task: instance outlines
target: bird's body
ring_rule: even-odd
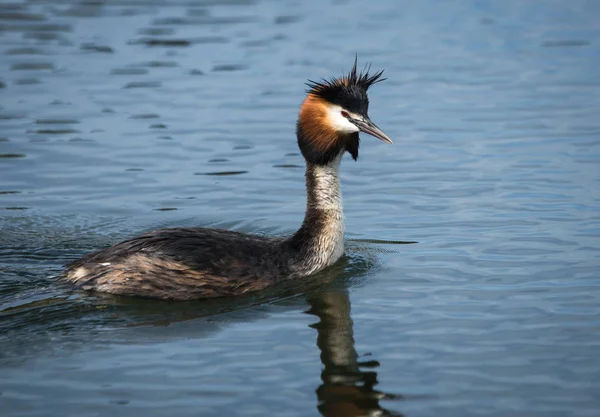
[[[70,264],[61,279],[84,289],[121,295],[180,300],[239,295],[248,292],[262,289],[281,281],[311,275],[334,263],[344,254],[344,224],[339,177],[339,167],[343,154],[347,151],[356,159],[358,152],[358,130],[364,131],[388,142],[392,141],[368,119],[366,89],[379,80],[381,75],[356,74],[356,62],[349,76],[313,84],[301,108],[297,126],[298,143],[306,162],[307,207],[304,222],[296,233],[286,238],[272,238],[216,229],[194,228],[173,228],[157,230],[124,241],[101,251],[90,254]]]

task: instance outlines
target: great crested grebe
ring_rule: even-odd
[[[311,275],[333,264],[344,254],[344,223],[339,178],[339,166],[344,152],[348,151],[354,160],[358,158],[359,132],[367,133],[387,143],[392,143],[391,139],[369,119],[367,90],[371,85],[384,80],[381,76],[383,71],[370,75],[367,68],[359,74],[356,59],[349,75],[318,82],[308,81],[307,95],[300,109],[296,129],[298,145],[306,162],[306,174],[307,204],[305,217],[300,229],[288,238],[271,238],[225,230],[198,228],[172,228],[157,230],[124,241],[101,251],[89,254],[69,265],[61,280],[72,283],[83,289],[121,295],[178,300],[185,300],[239,295],[251,291],[263,289],[278,282]]]

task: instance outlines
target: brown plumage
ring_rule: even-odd
[[[334,129],[329,120],[329,110],[330,104],[323,99],[316,95],[309,93],[301,106],[299,114],[298,122],[302,127],[310,146],[314,147],[317,152],[324,152],[328,149],[335,147],[340,142],[344,140],[344,135]]]
[[[358,73],[355,60],[353,69],[347,76],[319,83],[309,82],[310,90],[300,109],[297,127],[298,145],[306,161],[307,206],[304,221],[296,233],[286,238],[270,238],[224,230],[197,228],[176,228],[156,230],[124,241],[101,251],[90,254],[70,264],[60,279],[84,289],[122,295],[181,300],[238,295],[262,289],[281,281],[311,275],[336,262],[343,254],[344,225],[338,172],[343,153],[347,150],[355,160],[358,156],[359,139],[358,132],[362,131],[390,143],[389,137],[370,121],[367,113],[368,107],[367,88],[380,80],[381,72],[371,75],[366,72]]]

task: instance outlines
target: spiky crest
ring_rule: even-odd
[[[307,93],[321,98],[333,104],[339,105],[350,111],[361,113],[366,113],[368,110],[368,102],[367,91],[370,86],[374,84],[386,80],[382,78],[383,70],[370,75],[371,64],[366,65],[360,73],[357,69],[357,57],[355,57],[353,68],[347,75],[327,80],[323,79],[319,81],[308,80],[306,84],[309,88]]]

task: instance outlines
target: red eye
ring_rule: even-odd
[[[341,115],[346,118],[349,118],[350,117],[348,113],[345,111],[341,111]]]

